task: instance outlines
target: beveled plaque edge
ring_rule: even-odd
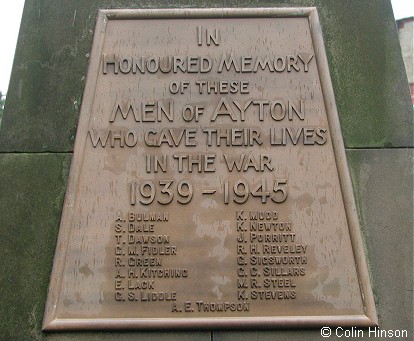
[[[349,173],[339,120],[320,23],[316,7],[289,7],[285,8],[204,8],[170,9],[99,9],[91,51],[87,76],[74,146],[74,150],[58,236],[45,310],[42,331],[84,330],[149,329],[201,329],[216,328],[225,329],[240,328],[241,323],[246,328],[313,328],[325,326],[357,326],[366,327],[378,325],[378,319],[368,271],[350,175]],[[145,318],[77,319],[59,319],[56,315],[56,311],[70,236],[73,217],[74,199],[83,161],[87,132],[99,71],[100,63],[92,64],[92,57],[101,55],[108,20],[149,19],[223,18],[276,18],[280,17],[308,17],[313,46],[316,59],[334,154],[349,230],[365,315],[249,317],[243,318]]]
[[[250,317],[219,318],[215,317],[209,318],[141,318],[143,319],[136,318],[92,319],[56,319],[51,322],[44,331],[61,331],[68,330],[72,331],[91,330],[118,330],[122,329],[135,330],[156,330],[209,329],[240,329],[241,324],[244,329],[292,329],[297,328],[340,327],[368,327],[373,326],[372,320],[365,315],[339,315],[337,316],[310,316]]]

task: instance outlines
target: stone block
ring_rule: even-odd
[[[185,340],[211,340],[211,331],[187,332],[166,332],[159,331],[133,332],[67,333],[42,333],[41,329],[46,299],[63,202],[69,170],[71,154],[0,154],[0,239],[2,243],[0,250],[0,295],[1,299],[0,312],[0,340],[57,340],[61,341],[82,340],[152,340],[156,341]]]
[[[409,329],[413,338],[413,202],[413,149],[387,149],[385,150],[352,150],[347,153],[354,185],[353,185],[358,206],[369,266],[371,273],[371,279],[379,317],[379,324],[382,329]]]
[[[334,89],[346,147],[401,147],[412,146],[412,110],[407,80],[403,65],[396,28],[389,0],[381,0],[367,3],[358,0],[340,1],[304,0],[286,1],[218,0],[207,2],[199,0],[173,1],[160,0],[151,3],[151,7],[253,7],[314,6],[318,9],[326,46]],[[72,151],[75,133],[83,92],[97,11],[104,8],[149,8],[148,3],[144,1],[136,2],[121,0],[87,2],[78,0],[53,1],[47,0],[27,0],[25,7],[4,116],[0,133],[0,151],[7,152],[51,151],[62,152]]]
[[[69,168],[70,154],[0,154],[0,239],[2,243],[0,250],[1,269],[0,276],[0,320],[1,340],[35,340],[42,336],[40,331],[42,322],[54,251]]]

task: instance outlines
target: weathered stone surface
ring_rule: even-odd
[[[153,2],[117,0],[94,1],[67,0],[63,1],[28,0],[25,7],[18,45],[0,137],[0,151],[71,151],[83,90],[96,15],[99,8],[197,7],[239,7],[316,6],[319,11],[346,147],[383,147],[412,146],[412,109],[409,103],[409,96],[396,29],[389,0],[382,0],[368,3],[357,0],[328,2],[320,0],[270,1],[238,1],[226,0],[205,2],[200,0],[170,2],[163,0]]]
[[[413,212],[413,149],[388,149],[386,150],[354,150],[347,153],[354,185],[354,189],[360,212],[360,219],[363,230],[370,267],[374,295],[376,299],[380,325],[381,329],[407,329],[411,331],[411,339],[413,335]]]
[[[2,245],[0,249],[1,270],[0,275],[0,320],[1,340],[35,340],[39,338],[51,268],[65,190],[70,161],[70,154],[44,154],[40,155],[20,154],[1,154],[0,160],[0,238]]]
[[[320,14],[334,89],[343,132],[345,146],[350,148],[373,147],[401,147],[413,145],[412,108],[407,80],[404,68],[394,19],[389,1],[361,2],[357,5],[355,0],[350,2],[336,1],[333,9],[328,7],[318,7]]]

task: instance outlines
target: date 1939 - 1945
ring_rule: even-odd
[[[184,205],[190,203],[194,194],[194,187],[191,181],[183,179],[179,181],[167,180],[152,181],[148,180],[140,182],[134,181],[130,182],[128,186],[129,192],[129,200],[131,205],[135,205],[139,203],[145,205],[149,205],[156,202],[162,205],[167,205],[174,201]],[[253,185],[242,179],[233,181],[225,180],[220,191],[223,196],[223,200],[226,205],[232,202],[239,204],[243,204],[247,202],[250,197],[260,198],[262,204],[266,204],[268,200],[277,203],[281,203],[285,202],[288,196],[287,185],[287,180],[282,178],[269,181],[262,179]],[[214,195],[218,190],[216,187],[202,189],[201,195]]]

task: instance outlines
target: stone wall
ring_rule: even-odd
[[[413,153],[412,108],[392,10],[388,0],[368,1],[355,0],[341,1],[306,0],[278,1],[225,0],[208,2],[195,0],[155,1],[99,0],[92,1],[72,0],[26,0],[8,96],[0,132],[0,239],[3,243],[0,249],[1,268],[0,277],[0,340],[110,340],[115,339],[196,340],[320,340],[320,330],[187,331],[173,332],[110,332],[42,333],[41,328],[60,217],[73,147],[74,138],[88,65],[88,61],[97,11],[101,8],[262,7],[314,6],[318,9],[352,178],[381,330],[406,329],[409,333],[409,339],[413,339]]]

